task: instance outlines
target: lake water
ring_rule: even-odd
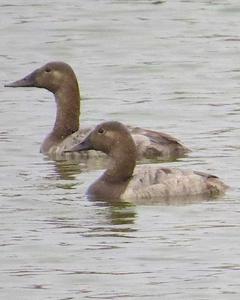
[[[239,184],[240,166],[239,162],[240,148],[240,29],[239,25],[240,3],[236,0],[196,0],[136,1],[113,0],[45,1],[21,0],[13,2],[1,0],[0,7],[0,60],[1,64],[0,111],[0,293],[0,299],[57,299],[61,300],[78,299],[189,299],[193,300],[218,299],[239,299],[240,295],[240,191]],[[213,200],[188,203],[147,205],[115,204],[89,201],[84,194],[87,187],[101,172],[93,166],[88,170],[84,165],[64,162],[58,163],[47,159],[39,153],[40,143],[50,130],[55,118],[55,105],[51,93],[40,89],[9,89],[3,87],[5,83],[21,78],[37,67],[52,60],[63,60],[74,68],[80,82],[82,101],[81,123],[86,124],[95,124],[103,120],[119,120],[130,124],[167,132],[181,139],[193,152],[187,157],[164,165],[191,168],[219,175],[231,188],[225,196]]]

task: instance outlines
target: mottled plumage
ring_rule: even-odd
[[[128,185],[125,191],[120,198],[123,199],[133,199],[138,200],[143,198],[147,199],[156,197],[168,199],[174,197],[196,196],[200,195],[213,196],[223,193],[226,187],[216,176],[189,170],[184,170],[176,168],[162,168],[156,164],[154,165],[140,165],[135,168],[133,176]]]

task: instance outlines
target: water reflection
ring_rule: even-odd
[[[98,206],[108,208],[108,215],[107,213],[106,218],[109,222],[109,224],[115,225],[119,225],[134,224],[135,220],[137,217],[137,210],[134,204],[128,202],[118,201],[103,201],[90,199]],[[124,231],[127,230],[127,231],[130,229],[124,229]]]
[[[18,5],[10,4],[8,0],[1,0],[1,76],[6,83],[17,75],[21,68],[32,69],[50,60],[63,60],[71,64],[79,76],[83,99],[81,122],[93,125],[104,120],[114,119],[130,124],[170,133],[184,141],[193,151],[188,157],[169,163],[175,167],[187,167],[219,175],[223,180],[235,188],[223,198],[191,203],[187,200],[146,205],[135,205],[130,203],[94,201],[86,198],[84,192],[98,174],[88,171],[98,168],[95,163],[90,167],[80,163],[45,160],[38,152],[40,142],[48,131],[56,108],[47,94],[43,97],[36,91],[12,90],[0,89],[1,98],[0,123],[1,160],[0,223],[1,251],[0,298],[5,299],[150,299],[225,299],[234,300],[239,298],[239,222],[240,218],[239,201],[239,83],[239,5],[230,0],[214,1],[175,0],[169,1],[121,1],[117,0],[85,1],[44,1],[39,4],[19,0]]]
[[[85,171],[86,171],[86,166],[84,165],[77,164],[70,161],[52,161],[54,162],[50,162],[52,166],[51,174],[48,175],[48,177],[54,179],[67,180],[71,180],[75,179],[75,176]]]
[[[75,216],[63,216],[65,215],[51,217],[44,220],[45,224],[48,224],[52,226],[56,229],[63,230],[64,233],[73,235],[91,238],[102,237],[132,237],[133,232],[137,231],[137,229],[134,225],[137,217],[137,209],[135,206],[128,203],[120,202],[111,203],[101,202],[92,202],[91,206],[93,209],[95,217],[91,218],[86,218],[82,219],[82,214],[79,214],[79,217]],[[61,203],[63,206],[63,201],[69,203],[68,199],[62,198]],[[74,201],[85,201],[79,198]],[[74,203],[70,204],[73,205]]]
[[[47,158],[44,159],[52,166],[51,173],[47,177],[51,179],[69,180],[73,180],[77,177],[76,176],[87,171],[91,171],[101,169],[105,167],[106,167],[107,161],[107,160],[103,158],[95,159],[88,159],[79,161],[79,159],[73,159],[63,160],[65,159],[59,160],[54,160]]]

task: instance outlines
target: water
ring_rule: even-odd
[[[185,1],[106,1],[26,1],[20,0],[15,3],[2,0],[0,6],[1,21],[0,68],[1,81],[0,138],[1,147],[0,170],[0,266],[0,299],[135,299],[239,299],[240,291],[239,275],[240,271],[239,244],[240,210],[239,203],[239,173],[240,136],[239,121],[240,64],[239,23],[240,4],[236,1],[225,0]],[[90,201],[83,195],[86,188],[101,172],[92,166],[88,172],[84,166],[70,163],[57,163],[47,159],[39,153],[40,144],[54,122],[55,106],[52,95],[41,89],[7,89],[2,86],[6,83],[22,77],[34,69],[51,60],[62,60],[72,65],[80,81],[82,100],[81,122],[85,124],[95,124],[103,120],[112,119],[170,133],[179,138],[194,151],[189,156],[167,165],[191,168],[219,175],[232,188],[225,196],[209,201],[201,201],[193,203],[148,205],[114,204]]]

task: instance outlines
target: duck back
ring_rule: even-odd
[[[166,199],[174,197],[185,197],[199,195],[205,195],[212,196],[224,193],[227,187],[218,177],[209,174],[187,170],[183,170],[175,168],[160,168],[159,165],[140,165],[135,168],[133,176],[125,191],[121,196],[121,199],[127,199],[136,200],[141,199],[162,198]]]

